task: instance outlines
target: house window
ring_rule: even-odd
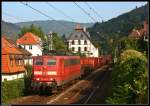
[[[80,52],[81,51],[81,47],[78,47],[78,51]]]
[[[87,51],[87,47],[84,47],[84,51]]]
[[[77,38],[77,35],[75,35],[75,38]]]
[[[25,50],[25,46],[24,44],[24,48]]]
[[[7,78],[4,78],[4,81],[7,81]]]
[[[72,45],[74,45],[74,40],[72,40]]]
[[[10,66],[13,66],[13,61],[14,60],[10,59]]]
[[[32,49],[32,45],[29,45],[29,49]]]
[[[81,38],[83,38],[83,35],[81,33]]]
[[[74,51],[74,49],[76,48],[72,47],[72,51]]]
[[[19,64],[19,59],[17,59],[15,60],[17,67]]]
[[[79,46],[81,44],[79,39],[78,42]]]
[[[87,41],[85,39],[84,44],[87,45]]]
[[[23,65],[22,61],[24,61],[20,59],[19,61],[19,65]]]

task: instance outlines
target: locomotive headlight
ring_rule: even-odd
[[[34,75],[42,75],[42,71],[34,71]]]
[[[48,71],[47,74],[50,75],[57,75],[57,72],[55,71]]]
[[[36,79],[39,80],[39,78]]]

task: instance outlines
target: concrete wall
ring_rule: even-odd
[[[22,73],[10,75],[6,75],[2,74],[2,82],[3,82],[5,78],[7,81],[16,79],[21,78],[25,77],[24,76],[24,72]]]

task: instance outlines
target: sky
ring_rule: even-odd
[[[72,2],[24,2],[27,3],[34,8],[35,8],[56,20],[62,20],[78,22],[83,23],[92,23],[96,21],[94,21],[78,7]],[[85,4],[85,2],[75,2],[80,6],[97,21],[100,22],[103,20],[104,21],[111,20],[109,19],[114,18],[124,13],[131,11],[131,10],[136,8],[137,7],[135,6],[140,7],[148,3],[146,2],[90,2],[88,1],[87,3],[101,16],[98,16]],[[49,18],[44,16],[28,7],[27,6],[22,4],[19,2],[2,2],[2,20],[13,23],[24,22],[28,21],[47,20],[53,20]],[[67,17],[61,13],[51,7],[48,3],[49,3],[65,13],[68,17]],[[100,18],[101,17],[102,17],[102,19]]]

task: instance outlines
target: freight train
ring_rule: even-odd
[[[33,76],[31,85],[34,90],[37,89],[41,91],[49,90],[50,91],[58,90],[62,88],[62,86],[63,86],[73,80],[78,79],[76,78],[81,78],[89,74],[96,69],[99,68],[104,65],[107,64],[112,61],[112,57],[110,55],[99,57],[89,57],[71,56],[50,56],[47,55],[43,56],[37,56],[33,57],[33,71],[32,69]]]

